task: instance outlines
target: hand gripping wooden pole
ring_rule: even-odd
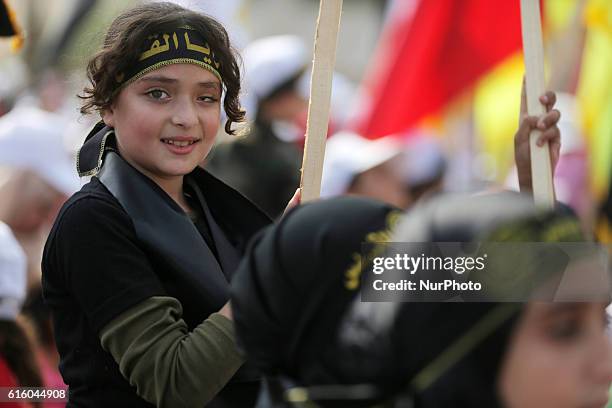
[[[300,185],[301,189],[301,202],[306,202],[319,198],[320,192],[326,139],[328,127],[332,84],[337,42],[342,6],[342,0],[321,0],[314,44],[314,56],[311,79],[310,96],[301,179]]]
[[[539,0],[521,0],[521,11],[523,46],[524,54],[526,83],[527,111],[530,116],[539,116],[545,113],[545,109],[538,99],[545,92],[543,47]],[[530,134],[530,146],[532,181],[534,200],[537,205],[550,208],[554,208],[554,194],[550,153],[548,143],[541,147],[537,146],[536,142],[541,132],[533,129]]]

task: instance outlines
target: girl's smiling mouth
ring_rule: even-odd
[[[196,144],[202,140],[200,139],[189,137],[175,137],[173,138],[162,138],[161,140],[171,152],[177,154],[188,154],[192,152],[195,148]]]

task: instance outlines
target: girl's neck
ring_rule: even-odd
[[[175,177],[170,179],[166,179],[157,177],[152,177],[150,176],[157,185],[169,195],[172,199],[178,203],[183,196],[183,177]]]
[[[169,179],[165,179],[157,177],[152,177],[149,175],[150,178],[172,198],[185,212],[189,214],[192,211],[186,200],[183,193],[183,186],[184,176],[176,177]]]

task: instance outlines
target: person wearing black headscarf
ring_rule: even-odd
[[[368,214],[384,219],[376,210],[347,198],[306,205],[293,211],[277,226],[270,228],[258,237],[238,271],[232,286],[232,299],[238,339],[247,354],[268,376],[283,379],[270,387],[274,407],[287,406],[362,407],[372,406],[399,407],[495,407],[505,405],[499,390],[504,365],[526,309],[525,304],[494,301],[457,303],[453,302],[362,302],[363,297],[346,291],[347,276],[360,276],[351,266],[352,256],[360,257],[362,243],[385,242],[462,242],[483,241],[558,242],[583,240],[582,232],[574,216],[561,207],[552,212],[538,210],[529,198],[514,193],[473,197],[440,197],[417,207],[402,220],[394,233],[373,233]],[[526,265],[513,288],[527,290],[520,294],[526,297],[532,282],[543,283],[559,269],[550,267],[547,273],[538,267],[547,265],[512,259],[497,273],[504,274]],[[371,266],[366,261],[356,269],[366,274]],[[538,251],[525,255],[526,259],[537,259]]]

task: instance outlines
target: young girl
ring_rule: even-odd
[[[169,3],[148,3],[121,14],[110,26],[101,51],[89,62],[88,73],[92,86],[85,90],[83,112],[99,111],[103,121],[91,131],[79,153],[76,167],[81,175],[94,177],[63,206],[48,239],[43,258],[43,293],[52,312],[62,375],[69,388],[68,407],[143,407],[148,406],[191,407],[252,407],[258,388],[258,374],[243,366],[244,361],[236,347],[228,299],[228,283],[250,236],[271,221],[241,195],[198,167],[213,145],[220,121],[221,101],[228,118],[224,130],[233,134],[232,123],[243,121],[244,113],[239,107],[240,72],[225,29],[215,20]]]

